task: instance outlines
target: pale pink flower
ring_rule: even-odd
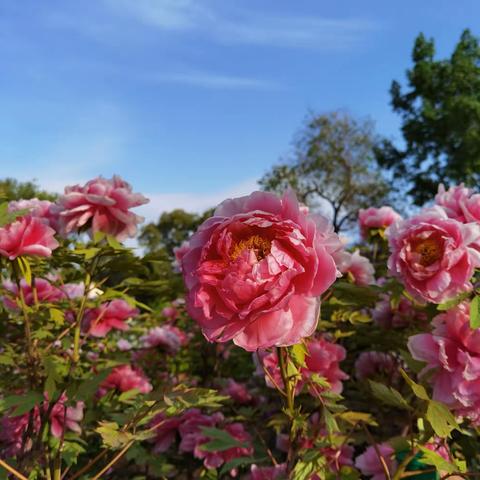
[[[355,461],[355,466],[360,470],[362,474],[371,477],[371,480],[385,480],[386,478],[381,461],[374,446],[369,446],[364,453],[358,456]],[[390,473],[393,474],[396,469],[396,461],[392,458],[395,450],[387,443],[381,443],[376,445],[381,456],[384,460]]]
[[[127,365],[120,365],[122,366],[115,367],[105,380],[101,384],[98,393],[100,397],[105,395],[110,390],[114,389],[120,392],[124,392],[136,389],[141,393],[149,393],[153,388],[148,379],[141,369]]]
[[[428,316],[425,311],[414,307],[411,301],[402,296],[396,306],[392,307],[391,301],[387,295],[383,295],[383,298],[377,303],[372,311],[372,316],[374,323],[384,329],[397,328],[403,328],[411,325],[424,323],[428,320]]]
[[[373,266],[368,258],[361,255],[358,249],[353,252],[354,253],[345,252],[337,259],[337,266],[341,273],[351,276],[352,280],[356,285],[365,286],[375,283],[375,276],[374,278],[375,271]]]
[[[411,336],[407,345],[414,359],[426,362],[426,367],[422,373],[431,372],[428,378],[433,384],[433,399],[443,402],[456,412],[457,416],[470,418],[476,425],[480,425],[480,329],[470,329],[469,310],[469,303],[463,303],[437,316],[432,321],[433,329],[432,333],[425,333]]]
[[[130,306],[129,303],[122,299],[114,299],[95,308],[88,309],[84,317],[84,330],[94,337],[103,337],[113,329],[125,331],[129,328],[126,321],[138,315],[139,311],[135,308]]]
[[[149,200],[139,193],[133,193],[130,185],[118,176],[114,176],[110,181],[99,176],[82,186],[78,185],[66,187],[64,195],[60,196],[58,203],[61,208],[60,217],[65,233],[77,232],[83,229],[91,229],[91,233],[102,232],[113,236],[121,241],[136,235],[137,225],[144,219],[129,210],[147,203]]]
[[[24,210],[29,210],[21,216],[36,217],[56,231],[58,231],[59,223],[59,207],[54,203],[47,200],[40,200],[36,198],[26,200],[24,199],[9,202],[8,207],[8,211],[11,213]]]
[[[151,348],[160,347],[165,349],[170,353],[177,353],[182,346],[186,345],[188,341],[188,337],[183,331],[176,327],[171,325],[162,325],[164,326],[155,327],[149,331],[146,335],[140,338],[144,348]]]
[[[178,311],[175,307],[171,306],[170,306],[162,309],[162,315],[172,321],[176,319],[178,316]]]
[[[261,467],[254,464],[251,465],[250,471],[250,475],[247,480],[282,480],[286,479],[287,471],[287,465],[284,463],[273,466]]]
[[[12,260],[19,256],[24,255],[47,257],[51,256],[53,250],[60,245],[54,237],[55,231],[39,219],[29,216],[25,217],[20,217],[15,221],[0,229],[0,255]]]
[[[248,196],[227,200],[217,208],[213,217],[204,222],[190,239],[188,252],[183,255],[182,266],[185,282],[188,291],[187,304],[189,313],[200,325],[205,336],[211,341],[223,342],[233,339],[234,343],[249,351],[276,346],[291,345],[312,334],[318,322],[319,296],[328,289],[339,275],[332,254],[341,249],[342,245],[329,222],[322,217],[303,214],[293,193],[288,191],[281,199],[272,193],[255,192]]]
[[[128,351],[132,349],[132,345],[128,340],[124,339],[121,339],[117,341],[117,348],[121,351]]]
[[[41,303],[55,303],[65,298],[64,292],[59,288],[51,284],[48,280],[41,278],[35,278],[35,286],[37,298],[37,301]],[[11,293],[14,298],[7,296],[2,297],[3,302],[6,307],[12,309],[18,309],[19,306],[16,299],[20,297],[17,284],[9,280],[5,280],[2,285],[7,292]],[[22,291],[24,299],[26,305],[30,306],[34,304],[35,300],[32,286],[27,284],[26,280],[22,279],[20,282],[20,287]]]
[[[355,372],[358,380],[374,379],[380,376],[386,378],[391,381],[393,378],[398,377],[398,371],[399,365],[397,360],[391,354],[377,351],[365,351],[360,354],[355,363]]]
[[[480,265],[480,253],[472,247],[480,238],[480,225],[472,223],[468,224],[463,224],[455,220],[448,218],[444,210],[437,206],[423,211],[410,219],[395,223],[387,231],[391,254],[388,261],[388,266],[391,274],[401,279],[409,293],[415,297],[434,303],[440,303],[453,298],[463,292],[471,290],[472,286],[470,281],[476,267]]]
[[[81,433],[81,428],[79,424],[83,418],[84,403],[80,401],[76,402],[75,406],[66,406],[67,399],[67,395],[63,394],[55,403],[50,414],[51,434],[55,437],[60,439],[65,430],[69,430],[77,433]],[[44,410],[48,410],[48,403],[45,401]]]
[[[464,216],[465,222],[471,222],[480,223],[480,194],[473,194],[468,198],[464,199],[460,204]]]
[[[237,403],[243,405],[247,405],[253,402],[253,397],[249,392],[245,384],[237,382],[233,379],[227,379],[227,384],[223,391],[224,394],[229,396]]]
[[[455,186],[451,186],[447,191],[442,183],[438,187],[438,192],[435,197],[435,203],[444,209],[448,217],[461,222],[467,222],[471,220],[466,220],[464,213],[464,202],[469,199],[473,192],[462,184]]]
[[[371,207],[364,209],[360,209],[358,219],[362,238],[367,239],[371,229],[384,229],[388,227],[398,220],[401,220],[401,216],[392,208],[388,206],[383,206],[379,208]]]

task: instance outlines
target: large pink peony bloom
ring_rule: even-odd
[[[183,331],[176,327],[171,325],[165,325],[153,328],[145,335],[140,338],[144,348],[153,348],[158,347],[163,348],[168,352],[172,354],[177,353],[182,346],[186,345],[188,341],[188,337]]]
[[[98,396],[103,396],[110,390],[116,389],[120,392],[125,392],[136,388],[141,393],[149,393],[153,388],[149,382],[143,371],[138,368],[127,365],[120,365],[122,366],[115,367],[105,380],[101,384],[98,392]]]
[[[408,292],[417,298],[435,303],[439,303],[453,298],[459,294],[472,288],[470,281],[476,267],[480,265],[480,253],[472,245],[480,239],[480,225],[472,223],[468,224],[463,224],[455,220],[448,218],[444,210],[437,206],[426,210],[407,220],[393,224],[387,232],[391,254],[387,263],[391,274],[402,279]]]
[[[54,237],[55,231],[39,219],[30,216],[22,217],[0,229],[0,255],[12,260],[21,255],[27,255],[47,257],[51,256],[53,250],[60,245]]]
[[[91,228],[91,233],[101,232],[111,235],[120,240],[135,236],[138,224],[144,219],[129,210],[149,202],[149,200],[139,193],[133,193],[130,185],[119,177],[115,176],[109,180],[99,177],[88,182],[83,186],[77,185],[66,187],[64,195],[60,196],[58,202],[61,208],[60,216],[65,234],[85,228]]]
[[[375,271],[373,266],[368,258],[361,255],[359,251],[355,250],[353,253],[345,252],[342,255],[338,256],[337,262],[337,266],[341,273],[349,275],[355,284],[365,286],[375,283],[375,276],[374,278]]]
[[[398,220],[401,220],[401,216],[392,208],[388,206],[383,206],[379,208],[371,207],[364,209],[360,209],[358,219],[362,238],[367,239],[371,229],[384,229],[388,227]]]
[[[60,438],[65,430],[70,430],[76,433],[81,433],[81,428],[79,423],[83,418],[84,402],[76,402],[75,406],[66,406],[65,403],[68,399],[64,393],[56,402],[53,407],[50,414],[51,433],[55,438]],[[44,408],[48,410],[48,403],[45,403]]]
[[[371,480],[385,480],[386,477],[382,465],[381,461],[374,446],[369,446],[364,453],[358,456],[355,461],[355,465],[362,473],[364,475],[371,477]],[[393,474],[396,468],[396,462],[392,457],[394,453],[394,449],[387,443],[382,443],[377,445],[377,448],[381,456],[384,460],[390,473]]]
[[[312,334],[317,325],[319,306],[319,297],[339,276],[332,254],[343,247],[326,218],[302,214],[293,192],[288,192],[281,198],[271,193],[255,192],[248,196],[224,201],[217,209],[213,217],[204,222],[190,240],[189,249],[182,258],[182,268],[188,293],[187,304],[189,313],[201,325],[204,335],[211,341],[225,342],[231,339],[238,345],[249,351],[274,346],[291,345]]]
[[[58,232],[59,224],[59,209],[56,204],[47,200],[40,200],[36,198],[25,200],[25,199],[9,202],[8,207],[8,211],[11,213],[24,210],[29,210],[25,213],[21,216],[28,216],[37,218]]]
[[[95,337],[103,337],[113,329],[121,330],[123,331],[129,328],[126,321],[138,315],[139,311],[135,308],[130,306],[124,299],[116,299],[103,304],[96,308],[89,309],[84,316],[84,329],[91,335]]]
[[[469,322],[469,303],[464,303],[442,314],[436,316],[432,322],[434,327],[433,332],[415,335],[409,338],[408,346],[413,358],[427,363],[424,372],[432,370],[432,375],[428,378],[433,384],[433,398],[446,404],[460,416],[470,418],[475,424],[480,425],[480,329],[471,329]]]
[[[463,222],[469,221],[471,220],[466,220],[463,209],[464,202],[472,195],[472,191],[463,184],[457,186],[453,186],[446,190],[443,184],[439,184],[437,195],[435,197],[435,203],[444,209],[448,217]]]

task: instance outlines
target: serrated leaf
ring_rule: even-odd
[[[424,387],[421,385],[413,381],[407,374],[403,369],[400,369],[400,373],[411,388],[415,395],[419,398],[423,400],[429,401],[430,400],[428,395]]]
[[[290,355],[297,367],[304,367],[305,365],[305,358],[308,354],[307,350],[304,344],[302,343],[301,343],[293,345],[290,349]]]
[[[396,389],[387,386],[381,383],[369,380],[369,384],[372,392],[375,397],[379,400],[388,405],[402,409],[408,410],[412,409],[408,403]]]
[[[116,449],[122,447],[132,439],[131,433],[120,431],[117,423],[113,422],[100,422],[100,426],[94,430],[101,435],[104,444],[109,447]]]
[[[443,438],[449,437],[452,430],[458,428],[458,424],[455,418],[448,408],[443,404],[437,401],[431,400],[428,405],[427,409],[426,418],[437,435]]]
[[[339,431],[339,428],[334,416],[327,408],[323,408],[323,418],[329,435]]]

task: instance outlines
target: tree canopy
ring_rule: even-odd
[[[411,196],[416,204],[420,205],[436,191],[439,182],[450,184],[464,182],[469,185],[477,184],[480,179],[480,51],[478,39],[468,30],[464,30],[450,58],[442,59],[435,59],[435,42],[421,34],[416,39],[412,53],[413,67],[406,72],[407,80],[407,87],[402,87],[399,82],[393,81],[390,91],[393,110],[400,115],[404,147],[397,147],[390,141],[385,141],[377,151],[377,156],[380,164],[391,170],[397,183],[402,185]]]
[[[260,185],[266,190],[280,193],[290,187],[295,190],[300,200],[312,209],[320,209],[331,218],[336,230],[348,228],[358,215],[358,209],[386,202],[390,188],[379,168],[374,155],[374,146],[378,140],[371,121],[356,119],[345,112],[335,111],[327,113],[309,116],[294,142],[293,152],[290,158],[275,166],[260,179]]]
[[[43,200],[55,200],[56,195],[41,189],[35,181],[21,182],[12,178],[0,179],[0,199],[7,201],[36,198]]]

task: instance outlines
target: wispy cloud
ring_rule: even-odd
[[[360,18],[333,19],[315,16],[275,15],[249,10],[241,10],[232,7],[227,11],[223,3],[223,11],[218,4],[215,9],[212,3],[205,0],[103,0],[113,12],[137,19],[145,25],[168,31],[187,32],[191,31],[205,35],[218,42],[226,44],[246,44],[270,46],[311,48],[332,51],[351,48],[358,45],[368,32],[379,29],[379,25],[371,20]]]
[[[260,79],[240,76],[236,76],[213,73],[195,71],[197,72],[171,73],[165,73],[148,75],[144,80],[154,83],[165,83],[185,85],[216,89],[235,89],[276,90],[282,87],[278,83]]]

